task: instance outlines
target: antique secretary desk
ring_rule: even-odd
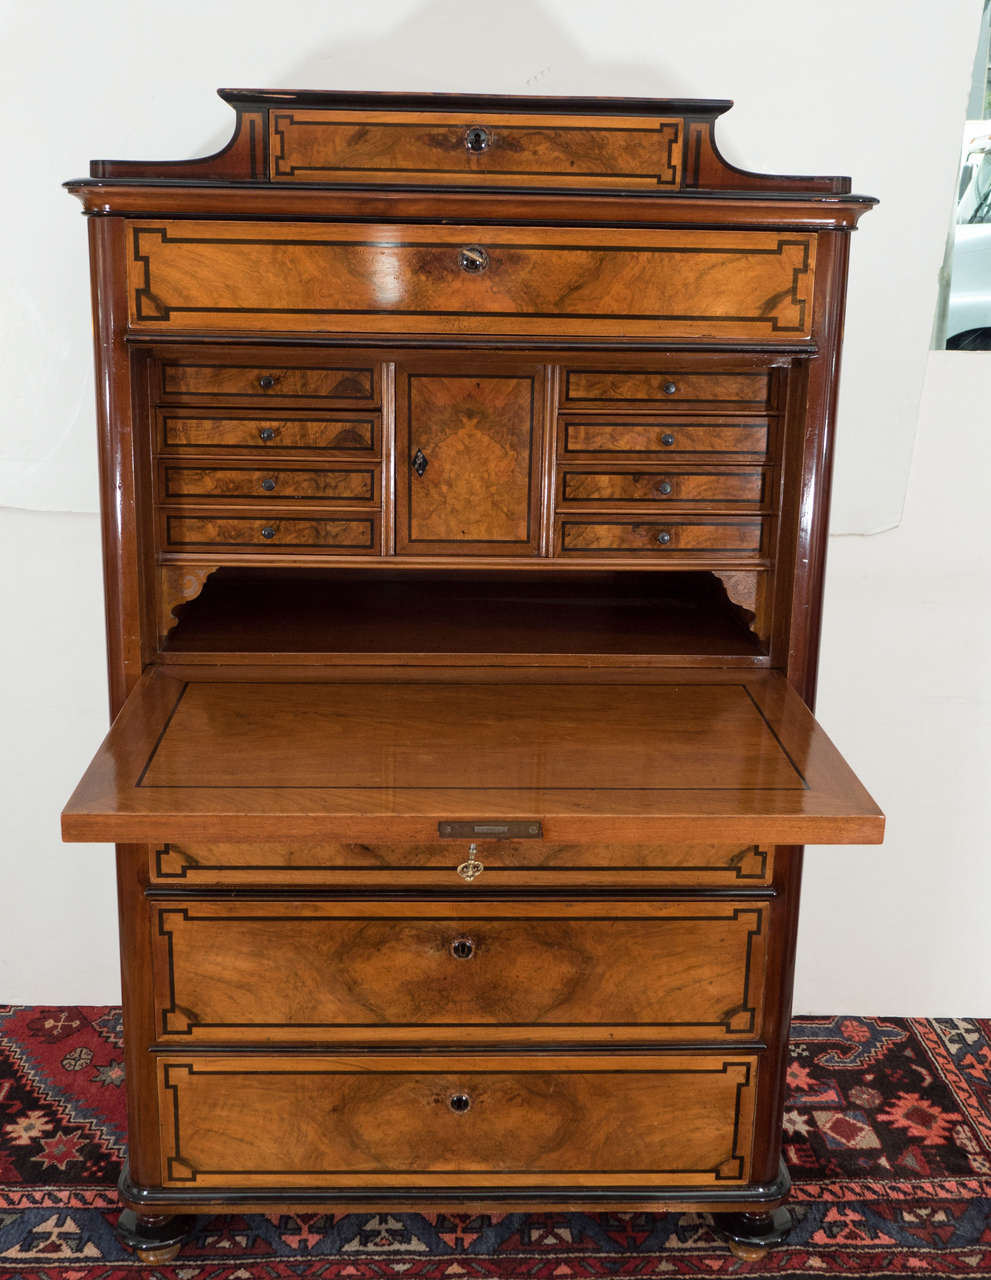
[[[117,843],[130,1132],[120,1231],[145,1260],[173,1256],[194,1214],[254,1209],[704,1209],[745,1256],[783,1237],[788,1176],[780,1160],[781,1106],[803,844],[880,841],[882,816],[812,717],[837,374],[849,235],[870,203],[840,178],[757,177],[722,160],[712,130],[727,102],[222,92],[238,115],[232,142],[214,157],[182,163],[94,162],[90,178],[68,183],[90,217],[112,728],[62,817],[65,839]]]

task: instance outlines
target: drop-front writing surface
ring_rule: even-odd
[[[182,1246],[182,1213],[318,1209],[713,1209],[732,1246],[749,1255],[782,1236],[781,1117],[802,843],[878,842],[884,819],[812,716],[847,237],[871,203],[841,178],[763,177],[726,165],[713,138],[721,102],[223,91],[238,115],[232,142],[214,157],[172,164],[102,161],[71,187],[91,216],[112,728],[62,817],[67,840],[117,840],[130,1138],[119,1233],[148,1261],[164,1262]]]

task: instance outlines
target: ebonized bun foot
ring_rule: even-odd
[[[126,1208],[121,1213],[116,1226],[116,1233],[124,1245],[133,1250],[141,1262],[160,1265],[172,1261],[177,1255],[183,1243],[189,1235],[196,1219],[189,1215],[145,1215]]]
[[[727,1241],[733,1255],[747,1261],[761,1258],[769,1248],[780,1243],[785,1239],[793,1224],[790,1212],[784,1207],[767,1212],[713,1214],[713,1221],[716,1229]]]

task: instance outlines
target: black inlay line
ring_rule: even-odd
[[[755,708],[783,754],[802,782],[805,790],[811,790],[810,785],[804,775],[787,749],[766,715],[747,685],[741,683],[739,687],[743,689]]]
[[[181,702],[190,686],[190,682],[186,681],[183,685],[153,745],[149,756],[135,783],[135,788],[142,786],[144,778],[169,728]]]

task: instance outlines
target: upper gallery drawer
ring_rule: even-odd
[[[193,1043],[377,1041],[531,1041],[535,1040],[716,1041],[761,1035],[765,954],[774,907],[767,901],[596,902],[376,901],[301,901],[179,902],[157,905],[153,928],[159,1036]],[[270,982],[272,973],[293,974],[290,983]]]
[[[237,365],[227,360],[214,362],[206,358],[202,360],[164,361],[160,366],[160,395],[162,399],[183,401],[192,398],[214,402],[279,402],[320,401],[329,406],[352,407],[356,405],[370,405],[378,403],[377,366],[371,364],[357,367],[345,365],[320,366],[284,361],[276,355],[271,361]]]
[[[130,321],[137,331],[175,332],[216,330],[328,333],[415,333],[680,338],[786,343],[809,339],[816,239],[812,234],[745,231],[520,228],[165,221],[134,228],[129,269]]]
[[[558,425],[559,454],[564,458],[591,457],[606,455],[634,455],[657,461],[679,454],[692,455],[702,454],[720,461],[756,461],[764,458],[768,450],[769,419],[736,420],[721,417],[693,420],[577,416],[560,418]]]
[[[756,845],[726,844],[638,845],[559,844],[536,840],[451,841],[433,844],[342,843],[325,840],[301,840],[291,844],[199,842],[157,844],[151,851],[150,879],[159,886],[176,889],[251,887],[345,887],[466,890],[472,885],[502,889],[543,888],[760,888],[772,884],[774,850]]]
[[[169,465],[162,463],[159,469],[159,495],[161,501],[203,498],[262,501],[286,500],[329,502],[337,504],[372,503],[377,502],[377,484],[379,469],[370,465],[362,467],[287,468],[283,466],[259,468],[249,466],[229,467],[196,467],[185,465]]]
[[[698,508],[711,507],[733,507],[756,508],[765,500],[766,474],[761,469],[727,468],[701,471],[652,470],[648,471],[618,470],[601,471],[567,470],[560,472],[560,503],[595,506],[632,504]]]
[[[249,414],[230,416],[208,411],[202,412],[159,410],[159,449],[193,452],[212,449],[265,450],[272,452],[307,450],[331,454],[338,452],[348,455],[378,452],[377,417],[338,414],[310,416],[284,414],[277,417]]]
[[[716,373],[694,371],[684,372],[675,367],[654,369],[626,369],[567,368],[561,372],[561,402],[567,408],[608,409],[621,405],[625,410],[642,408],[657,411],[683,412],[685,408],[726,412],[763,412],[769,407],[770,375],[768,370]]]
[[[566,116],[486,113],[458,118],[447,112],[360,112],[290,109],[270,113],[270,176],[274,182],[325,183],[406,183],[455,184],[470,179],[471,185],[607,188],[675,188],[679,185],[682,151],[681,120],[654,117],[620,116]]]

